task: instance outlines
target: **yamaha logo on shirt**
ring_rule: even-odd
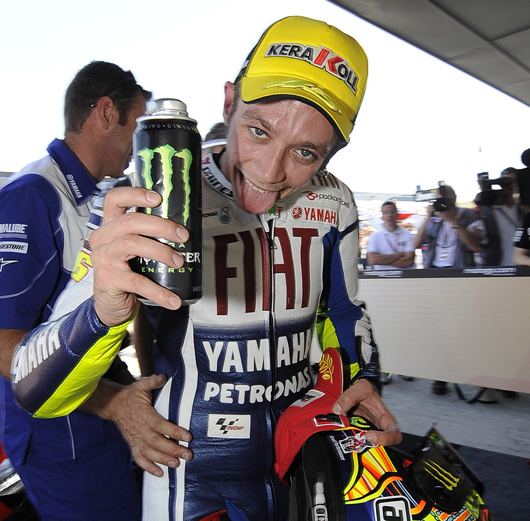
[[[250,429],[251,419],[249,415],[226,415],[210,414],[208,418],[208,427],[207,436],[215,438],[250,438]]]

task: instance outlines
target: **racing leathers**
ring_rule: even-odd
[[[145,473],[143,511],[144,520],[288,520],[288,489],[274,473],[273,434],[278,415],[313,386],[310,368],[311,346],[340,347],[345,362],[350,365],[352,381],[362,378],[378,379],[377,352],[362,302],[356,300],[357,282],[358,230],[357,212],[351,191],[334,176],[314,176],[310,183],[281,200],[268,214],[254,215],[239,208],[233,198],[232,187],[218,168],[211,153],[203,158],[203,297],[198,303],[173,311],[147,305],[156,340],[154,354],[156,370],[170,378],[155,400],[156,409],[171,421],[191,431],[194,459],[167,470],[161,480]],[[88,365],[105,352],[107,335],[117,331],[97,322],[91,297],[67,316],[35,333],[17,353],[13,369],[16,395],[25,409],[38,416],[40,408],[65,411],[77,403],[68,404],[70,391],[81,401],[79,370],[85,362],[83,351],[90,352]],[[91,265],[85,261],[81,276],[62,295],[53,320],[92,295]],[[50,385],[41,381],[44,366],[67,367],[66,359],[77,373],[72,379],[66,371]],[[33,362],[38,356],[38,338],[44,339],[46,329],[56,342],[41,365]],[[40,399],[33,399],[37,381]],[[180,268],[192,271],[193,263]]]

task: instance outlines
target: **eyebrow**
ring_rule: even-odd
[[[261,114],[251,108],[249,108],[243,112],[240,118],[248,123],[256,123],[262,126],[266,131],[272,132],[273,129],[269,122],[261,116]],[[316,144],[312,142],[303,142],[296,145],[298,146],[314,150],[318,154],[324,158],[330,153],[334,146],[334,142],[327,144]]]

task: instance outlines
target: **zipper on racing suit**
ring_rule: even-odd
[[[270,423],[268,427],[270,431],[271,440],[273,440],[277,419],[274,410],[274,401],[277,379],[277,342],[276,333],[275,300],[274,253],[276,248],[275,241],[275,226],[276,220],[279,216],[277,208],[273,207],[272,213],[259,215],[260,222],[265,232],[268,245],[268,264],[269,308],[269,351],[271,374],[271,399],[269,405],[269,415]],[[271,470],[267,480],[270,491],[273,510],[273,519],[278,519],[279,514],[276,495],[274,487],[274,467],[275,455],[273,442],[272,446],[271,463]]]

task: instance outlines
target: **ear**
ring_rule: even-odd
[[[230,82],[226,82],[224,86],[224,90],[225,96],[223,114],[224,123],[228,126],[233,103],[234,103],[235,87],[234,83]]]
[[[112,122],[116,119],[117,115],[117,111],[114,103],[110,97],[104,96],[98,100],[94,109],[97,119],[102,128],[107,131],[111,126]]]

